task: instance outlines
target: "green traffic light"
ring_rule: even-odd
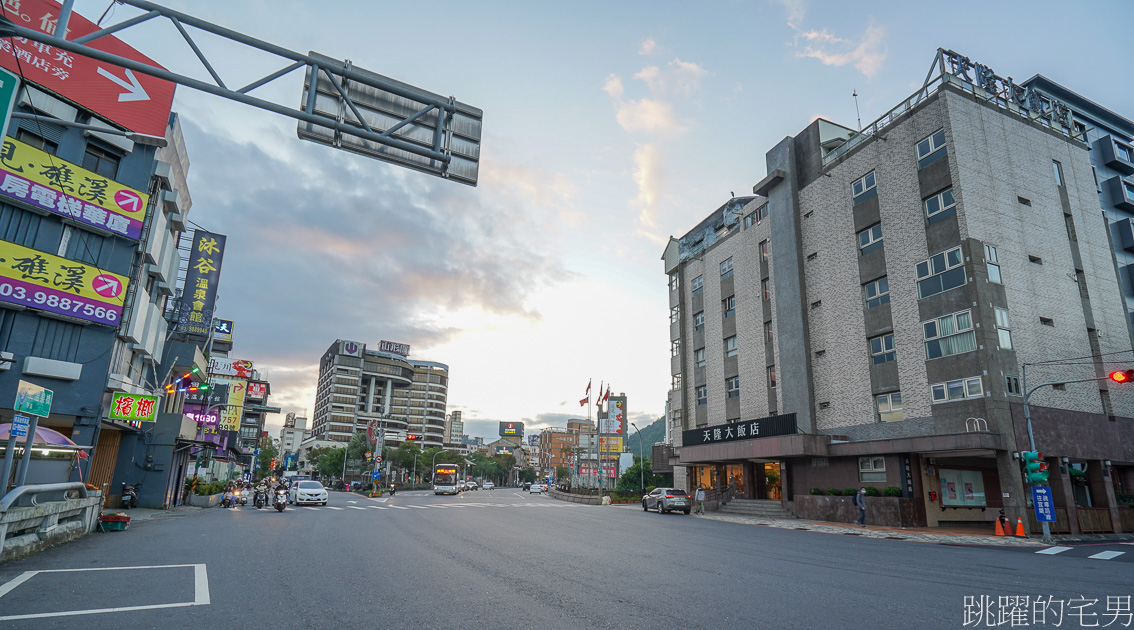
[[[1026,479],[1032,483],[1039,483],[1046,482],[1049,477],[1048,465],[1043,460],[1042,452],[1034,451],[1021,452],[1021,459],[1024,465]]]

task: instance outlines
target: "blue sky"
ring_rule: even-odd
[[[452,368],[448,407],[463,411],[470,434],[492,436],[500,419],[547,427],[577,416],[587,380],[612,382],[614,393],[626,392],[631,419],[647,421],[663,414],[669,375],[666,281],[659,258],[669,235],[681,235],[735,194],[748,194],[765,173],[764,152],[817,116],[855,127],[855,89],[865,125],[920,87],[938,46],[951,48],[1020,81],[1040,72],[1127,117],[1134,117],[1134,84],[1116,70],[1126,58],[1134,4],[1127,2],[950,3],[761,1],[747,2],[439,2],[435,3],[167,0],[167,6],[294,50],[319,52],[484,109],[484,133],[479,187],[466,187],[300,141],[292,120],[179,87],[174,109],[182,114],[191,166],[192,221],[228,236],[219,314],[237,321],[234,356],[251,359],[272,380],[274,404],[299,413],[313,406],[318,358],[336,338],[410,343],[414,358],[445,362]],[[121,38],[173,71],[208,77],[168,23],[132,28]],[[284,65],[206,36],[200,42],[228,84],[241,85]],[[297,73],[257,93],[290,104],[298,103],[301,78]],[[75,9],[92,20],[102,14],[109,0],[77,0]],[[118,5],[104,23],[114,23],[139,12]]]

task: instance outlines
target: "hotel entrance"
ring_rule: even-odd
[[[756,498],[761,499],[782,501],[782,483],[781,466],[780,462],[765,462],[763,463],[756,463],[753,465],[758,478]]]

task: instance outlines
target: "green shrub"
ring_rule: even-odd
[[[826,494],[829,496],[840,496],[842,493],[839,489],[831,488],[826,490]]]
[[[842,492],[843,496],[850,496],[852,497],[858,493],[858,489],[854,488],[845,488]]]
[[[824,493],[825,492],[821,489],[816,487],[817,488],[811,488],[809,492],[810,495],[823,495]]]
[[[866,495],[868,496],[875,497],[880,496],[880,492],[878,488],[870,486],[866,486]]]
[[[656,487],[657,486],[650,486],[645,488],[644,493],[644,494],[648,494],[653,491]]]
[[[882,495],[888,497],[899,497],[903,494],[901,488],[893,486],[889,486],[882,489]]]

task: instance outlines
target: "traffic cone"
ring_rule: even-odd
[[[1026,537],[1026,535],[1022,521],[1022,517],[1018,517],[1018,522],[1016,530],[1015,535],[1019,537]]]
[[[1001,525],[1001,519],[997,517],[995,527],[995,536],[1005,536],[1005,532]]]

